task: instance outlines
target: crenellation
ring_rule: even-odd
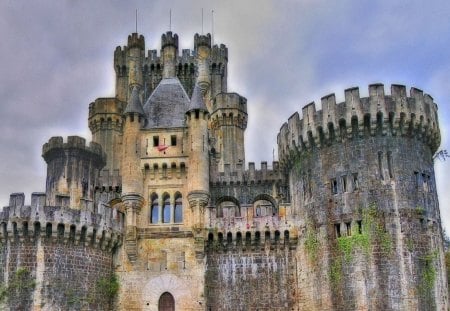
[[[292,143],[299,149],[304,143],[306,148],[310,148],[312,143],[318,146],[324,139],[330,142],[355,137],[364,136],[367,131],[371,135],[376,135],[378,130],[383,135],[391,134],[396,136],[398,131],[403,135],[414,136],[426,142],[435,153],[440,141],[440,137],[436,117],[437,106],[429,95],[423,95],[423,91],[411,87],[410,97],[406,97],[406,90],[405,86],[395,85],[391,86],[391,95],[385,95],[383,84],[371,84],[369,88],[369,98],[359,98],[359,88],[353,88],[345,90],[345,102],[336,104],[334,94],[322,98],[322,110],[316,111],[314,103],[309,104],[302,108],[302,118],[295,114],[289,118],[288,126],[281,128],[278,137],[280,155],[287,160],[288,150],[293,148]]]
[[[93,136],[91,144],[79,136],[53,137],[43,146],[42,155],[47,164],[46,193],[32,193],[30,206],[26,205],[24,193],[11,193],[9,205],[0,210],[0,277],[5,283],[12,282],[16,271],[26,270],[33,285],[22,296],[0,301],[0,309],[72,310],[155,310],[167,301],[168,309],[187,310],[448,310],[447,280],[444,269],[444,256],[433,157],[440,143],[437,108],[432,97],[415,88],[407,94],[405,85],[392,84],[389,96],[380,83],[368,85],[368,96],[361,97],[359,87],[344,89],[344,102],[336,103],[335,93],[321,97],[321,110],[312,102],[290,116],[277,135],[279,161],[246,164],[244,139],[248,118],[246,97],[227,91],[228,49],[224,44],[212,45],[212,35],[194,35],[194,49],[178,50],[178,35],[169,31],[161,36],[161,50],[148,50],[146,56],[144,36],[134,33],[130,34],[126,46],[115,49],[116,92],[114,97],[98,98],[89,105],[88,124]],[[109,293],[98,293],[103,286]]]

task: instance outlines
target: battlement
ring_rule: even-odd
[[[429,95],[416,88],[411,88],[408,98],[406,94],[406,87],[402,85],[391,85],[391,95],[386,95],[382,84],[371,84],[369,88],[369,97],[361,98],[359,94],[359,88],[350,88],[345,91],[345,101],[337,105],[334,93],[321,98],[322,110],[317,110],[314,102],[302,107],[302,120],[297,112],[290,117],[287,123],[283,124],[278,135],[279,156],[281,160],[287,157],[291,148],[301,150],[320,145],[367,135],[382,135],[415,136],[428,145],[434,154],[440,143],[440,135],[437,114],[437,105],[433,102],[433,98]]]
[[[242,112],[246,115],[247,115],[247,99],[244,97],[236,93],[219,93],[221,94],[217,94],[213,101],[212,108],[212,114],[216,113],[218,109],[226,109],[230,110],[232,109],[236,109]]]
[[[23,193],[13,193],[10,197],[10,201],[9,206],[4,207],[0,214],[0,222],[2,226],[2,230],[0,230],[0,239],[3,243],[7,238],[15,241],[27,239],[34,240],[38,238],[46,238],[51,239],[55,242],[80,244],[78,243],[82,243],[110,251],[120,244],[124,225],[124,214],[119,211],[100,204],[96,212],[89,210],[76,210],[65,207],[57,206],[45,206],[46,197],[44,193],[32,193],[30,206],[24,206],[25,197]]]
[[[236,164],[236,170],[232,170],[230,164],[224,164],[224,172],[220,172],[216,171],[211,174],[211,183],[222,184],[247,184],[270,183],[281,180],[282,176],[278,161],[272,162],[272,168],[269,168],[266,161],[262,161],[260,170],[255,169],[255,162],[248,162],[248,170],[246,170],[242,163]],[[212,168],[217,170],[217,167]]]
[[[194,36],[194,48],[196,52],[200,46],[204,46],[208,48],[211,48],[211,34],[209,33],[205,35],[199,35],[197,32]]]
[[[212,63],[226,63],[228,60],[228,48],[223,44],[219,44],[221,45],[215,45],[212,47],[211,54]]]
[[[164,34],[162,34],[161,39],[161,49],[163,49],[168,46],[172,46],[176,48],[174,49],[178,49],[178,35],[176,34],[174,34],[170,31],[169,31]]]
[[[89,119],[93,117],[98,114],[122,114],[127,104],[127,103],[119,100],[116,98],[113,97],[109,98],[98,98],[93,102],[89,104]]]
[[[128,36],[128,41],[127,46],[129,49],[134,48],[138,48],[142,50],[145,50],[145,40],[143,35],[138,35],[138,33],[132,33],[132,34]]]
[[[63,138],[59,136],[55,136],[50,138],[48,143],[43,144],[42,155],[46,162],[48,163],[54,159],[60,157],[62,153],[69,152],[73,152],[74,150],[78,150],[80,154],[88,157],[92,157],[100,166],[104,166],[106,160],[106,156],[102,149],[101,145],[94,142],[90,142],[87,146],[84,138],[77,136],[68,136],[67,140],[64,144]]]
[[[265,249],[266,247],[275,248],[285,248],[294,249],[297,247],[298,237],[295,232],[291,232],[287,226],[283,226],[283,228],[274,229],[267,226],[263,231],[251,229],[245,230],[242,232],[239,230],[234,230],[226,232],[220,231],[216,232],[210,231],[206,242],[207,251],[226,251],[238,249],[255,251],[253,250]]]

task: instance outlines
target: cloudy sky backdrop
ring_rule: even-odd
[[[230,0],[224,1],[112,1],[47,1],[1,0],[0,5],[0,187],[0,205],[7,205],[10,192],[25,192],[29,203],[30,192],[44,191],[46,167],[41,155],[41,146],[52,136],[80,135],[91,139],[87,124],[88,106],[96,97],[114,96],[113,52],[116,46],[126,44],[127,37],[135,28],[135,8],[139,10],[138,31],[146,37],[146,49],[160,49],[160,35],[169,29],[169,9],[172,9],[172,30],[180,36],[180,48],[193,48],[193,34],[202,30],[200,9],[204,8],[204,32],[211,31],[211,10],[214,10],[215,42],[225,43],[229,49],[229,90],[237,92],[248,98],[249,121],[246,138],[247,161],[272,161],[272,151],[276,144],[278,130],[291,114],[312,101],[319,103],[322,96],[335,92],[338,101],[343,101],[344,89],[359,85],[361,96],[367,96],[367,85],[381,81],[389,94],[391,83],[405,84],[408,88],[415,86],[430,94],[439,105],[442,140],[441,148],[450,150],[450,1],[322,1],[318,0],[290,1],[261,0],[255,1]],[[442,218],[446,229],[450,233],[450,161],[442,162],[437,161],[436,166]]]

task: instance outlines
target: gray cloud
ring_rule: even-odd
[[[201,8],[204,8],[204,32],[211,31],[211,10],[215,10],[215,41],[225,43],[229,48],[229,89],[240,93],[248,99],[250,121],[246,136],[248,161],[271,161],[278,130],[288,117],[304,105],[331,92],[336,92],[337,98],[343,100],[343,89],[353,86],[360,86],[362,95],[367,95],[367,85],[374,82],[384,82],[388,91],[390,83],[401,83],[422,88],[433,96],[440,108],[440,121],[443,132],[442,148],[449,149],[450,79],[450,40],[449,29],[450,3],[443,1],[424,3],[420,1],[379,1],[375,3],[350,1],[200,1],[115,1],[0,1],[0,37],[3,45],[0,54],[0,97],[2,101],[0,108],[0,145],[0,203],[7,204],[9,192],[22,191],[27,193],[44,190],[45,166],[40,156],[41,146],[50,136],[76,134],[89,137],[87,126],[87,105],[97,97],[114,95],[113,53],[115,46],[125,44],[127,35],[135,30],[134,9],[139,8],[139,32],[145,34],[147,49],[159,49],[160,36],[169,26],[169,9],[172,8],[172,30],[179,34],[182,48],[193,48],[193,34],[201,31]],[[437,174],[443,222],[450,231],[450,196],[444,191],[450,187],[450,161],[437,163]]]

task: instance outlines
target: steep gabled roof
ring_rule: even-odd
[[[180,82],[178,78],[174,77],[175,78],[166,78],[161,80],[161,81],[150,96],[144,106],[144,111],[148,121],[146,127],[147,128],[183,127],[185,124],[185,112],[187,111],[190,102],[187,94]]]

